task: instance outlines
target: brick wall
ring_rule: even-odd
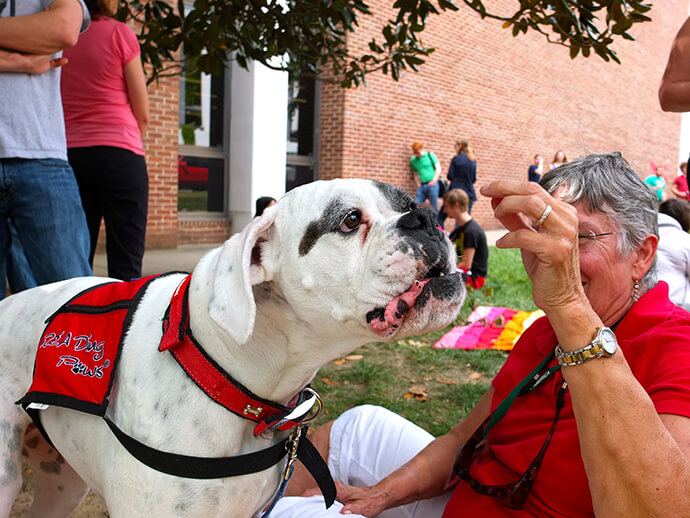
[[[148,217],[146,235],[146,249],[175,248],[178,243],[177,203],[178,177],[177,167],[179,114],[179,78],[175,76],[161,78],[147,86],[149,100],[150,120],[146,133],[143,138],[149,181]],[[96,253],[105,253],[105,227],[102,221]],[[130,23],[133,30],[138,34],[138,28],[135,23]]]
[[[212,220],[208,221],[202,220],[182,220],[178,222],[177,235],[178,244],[205,244],[222,243],[230,237],[231,225],[229,221],[225,220]]]
[[[150,123],[144,138],[144,142],[149,179],[149,204],[146,243],[147,248],[165,248],[176,247],[178,243],[177,203],[178,179],[177,165],[178,147],[179,105],[179,81],[177,76],[164,77],[149,85]]]
[[[541,35],[529,34],[516,38],[497,21],[483,20],[461,4],[460,11],[432,18],[422,38],[426,45],[437,48],[419,73],[406,72],[398,83],[378,73],[367,78],[367,86],[344,91],[333,85],[322,86],[320,178],[365,177],[391,182],[414,192],[414,182],[409,169],[410,143],[419,139],[439,157],[444,173],[454,153],[453,144],[458,137],[469,137],[478,161],[477,187],[498,178],[525,178],[534,153],[542,153],[549,164],[556,150],[563,149],[569,158],[590,152],[618,150],[645,176],[649,161],[668,161],[675,170],[681,116],[660,111],[656,93],[672,41],[687,13],[687,2],[662,2],[651,9],[652,22],[632,28],[637,42],[620,41],[613,45],[623,64],[607,63],[597,57],[570,59],[567,48],[547,43]],[[360,49],[376,32],[377,25],[390,16],[380,0],[369,2],[378,20],[361,20],[361,30],[349,41]],[[493,218],[488,201],[479,197],[472,214],[486,228],[500,228],[500,224]],[[516,2],[502,0],[491,2],[493,9],[509,13]]]

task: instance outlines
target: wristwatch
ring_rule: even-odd
[[[609,357],[615,353],[618,346],[616,337],[613,331],[607,327],[602,327],[597,330],[596,338],[586,346],[574,351],[564,352],[560,346],[556,346],[555,355],[558,361],[561,366],[571,366],[581,364],[593,358]]]

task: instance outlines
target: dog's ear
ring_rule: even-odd
[[[262,216],[254,218],[242,232],[231,237],[224,245],[219,256],[212,284],[212,292],[209,304],[209,315],[217,324],[227,332],[234,341],[241,345],[247,342],[253,331],[256,314],[256,307],[252,286],[270,280],[269,270],[262,259],[261,248],[274,232],[273,225],[277,211],[273,207],[269,207]]]

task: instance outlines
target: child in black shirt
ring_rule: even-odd
[[[455,220],[459,226],[452,231],[449,237],[455,244],[458,259],[457,268],[463,275],[468,286],[478,290],[484,285],[488,271],[488,246],[485,232],[481,227],[471,216],[468,211],[469,203],[468,195],[461,189],[452,189],[445,194],[443,206],[447,215]]]

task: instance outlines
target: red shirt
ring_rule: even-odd
[[[658,286],[647,292],[629,311],[615,331],[619,344],[635,376],[650,396],[658,412],[690,417],[690,314],[670,302],[668,298],[668,286],[661,281]],[[566,390],[564,406],[530,494],[522,510],[511,510],[494,499],[477,494],[464,481],[458,484],[444,512],[444,518],[509,516],[590,517],[594,515],[587,479],[581,457],[576,425],[569,394]],[[543,444],[552,424],[556,408],[555,397],[564,378],[558,370],[554,375],[531,393],[517,398],[506,414],[489,432],[488,448],[472,463],[471,474],[475,479],[485,484],[513,483],[523,474]],[[556,337],[546,317],[527,328],[493,382],[495,393],[492,403],[492,411],[527,374],[543,360],[556,345]]]
[[[689,193],[687,178],[683,175],[678,175],[673,181],[673,186],[675,186],[680,192],[685,193],[685,199],[690,200],[690,191]]]
[[[140,54],[140,48],[136,35],[126,24],[107,17],[92,20],[89,29],[79,36],[78,44],[63,53],[70,61],[62,70],[61,86],[68,148],[99,146],[109,146],[127,149],[138,155],[145,155],[140,131],[130,105],[123,67]]]

